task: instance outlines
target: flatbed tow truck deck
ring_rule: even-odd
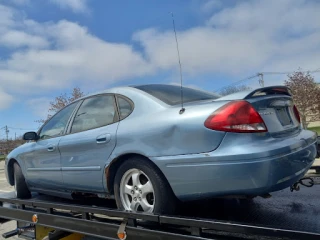
[[[49,239],[153,239],[278,239],[320,239],[320,178],[315,174],[315,185],[311,188],[303,187],[297,192],[292,192],[288,189],[274,193],[272,198],[267,199],[257,198],[253,200],[220,199],[201,201],[183,204],[177,216],[168,216],[141,214],[116,210],[114,202],[109,200],[91,199],[71,201],[43,195],[34,195],[32,199],[22,200],[12,198],[13,194],[0,194],[0,217],[3,222],[10,220],[16,220],[18,224],[18,229],[3,235],[4,238],[12,236],[18,233],[23,237],[41,239],[45,236]]]

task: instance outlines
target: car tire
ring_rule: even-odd
[[[22,171],[20,167],[17,163],[14,163],[14,186],[17,199],[18,198],[24,199],[26,198],[30,198],[31,196],[31,194],[28,188],[23,175]]]
[[[117,170],[114,183],[114,190],[115,198],[118,209],[123,210],[127,210],[135,212],[144,212],[156,214],[173,214],[176,209],[178,201],[169,184],[161,172],[154,166],[152,162],[141,157],[134,157],[125,161]],[[138,189],[134,189],[133,174],[140,174],[138,178],[140,184],[136,184]],[[146,193],[149,191],[144,191],[146,185],[149,181],[151,182],[153,193]],[[129,193],[131,194],[125,193],[124,184],[125,184],[132,188]],[[146,206],[153,206],[152,209],[141,208],[146,200],[149,205]],[[131,208],[129,203],[133,203],[136,207]]]

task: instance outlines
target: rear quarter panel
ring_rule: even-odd
[[[184,114],[179,114],[180,106],[173,107],[160,103],[150,97],[145,95],[138,89],[139,93],[135,94],[135,91],[119,92],[128,97],[133,101],[135,106],[134,110],[130,116],[120,122],[117,133],[117,145],[112,155],[113,158],[126,153],[138,153],[148,157],[199,153],[211,151],[217,148],[221,142],[225,134],[224,132],[214,131],[206,128],[204,125],[206,118],[215,110],[224,104],[224,102],[212,102],[204,104],[192,105],[186,105]]]

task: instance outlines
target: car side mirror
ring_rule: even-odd
[[[38,140],[38,136],[36,132],[28,132],[23,135],[23,140]]]

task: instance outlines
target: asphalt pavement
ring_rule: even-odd
[[[227,199],[229,200],[218,199],[193,202],[182,204],[179,215],[190,217],[204,218],[227,221],[231,221],[246,224],[261,225],[270,227],[312,232],[320,233],[320,175],[316,175],[315,172],[310,171],[308,175],[315,177],[316,183],[312,188],[301,187],[300,191],[292,192],[288,189],[273,193],[271,198],[265,199],[258,197],[252,200]],[[0,162],[0,197],[13,197],[13,188],[7,184],[4,173],[3,166],[3,162]],[[92,204],[115,208],[114,200],[98,200],[94,203],[88,201],[75,203],[82,204]],[[13,221],[0,225],[0,240],[2,233],[12,230],[16,227],[14,220]],[[47,196],[36,196],[37,200],[50,201],[66,201],[70,202],[70,200],[64,200]],[[320,164],[320,158],[316,163]]]
[[[4,172],[4,161],[1,161],[0,164],[0,193],[1,197],[12,197],[13,195],[13,187],[8,184],[7,183]],[[16,225],[14,221],[12,221],[2,224],[0,224],[0,239],[5,239],[1,237],[3,233],[10,231],[16,228]],[[20,238],[14,237],[10,239],[14,239],[13,240],[19,239]]]

